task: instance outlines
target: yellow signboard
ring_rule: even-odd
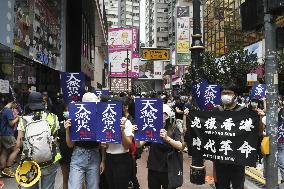
[[[143,59],[152,60],[169,60],[170,58],[169,49],[153,49],[147,48],[149,49],[144,48],[146,49],[142,49],[142,57]]]
[[[190,50],[188,49],[190,48],[189,45],[190,47],[189,41],[182,40],[178,40],[177,43],[177,48],[176,46],[177,50],[177,53],[189,53]]]

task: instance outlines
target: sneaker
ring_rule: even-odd
[[[3,169],[2,174],[11,178],[14,178],[15,177],[15,173],[13,171],[11,167],[6,167],[8,168]]]

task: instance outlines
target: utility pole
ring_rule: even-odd
[[[192,42],[190,50],[191,50],[192,64],[191,62],[192,68],[192,79],[193,83],[198,83],[201,79],[201,77],[198,70],[199,70],[199,67],[202,63],[202,59],[201,55],[204,51],[204,47],[202,41],[201,26],[200,21],[200,11],[201,1],[199,0],[193,0],[193,29]]]
[[[276,60],[276,28],[275,19],[274,15],[268,13],[267,0],[263,0],[264,6],[264,23],[265,45],[265,82],[267,87],[266,108],[267,106],[266,115],[266,125],[267,133],[269,137],[269,143],[270,155],[265,157],[265,171],[266,185],[266,189],[273,189],[278,183],[278,166],[276,157],[277,151],[277,139],[278,117],[278,104],[277,100],[278,96],[278,66]]]
[[[193,0],[193,31],[191,49],[190,47],[192,60],[191,66],[192,76],[192,84],[197,83],[201,80],[201,77],[199,73],[199,67],[202,63],[202,59],[201,55],[204,51],[204,47],[201,39],[202,39],[201,29],[200,18],[200,11],[201,1],[199,0]],[[202,155],[201,156],[199,152],[197,152],[198,155],[194,155],[192,161],[192,163],[190,167],[191,176],[190,177],[191,182],[198,185],[201,185],[205,183],[205,168]],[[196,153],[196,152],[193,151],[192,153]]]

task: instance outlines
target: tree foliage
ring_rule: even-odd
[[[198,65],[198,71],[201,78],[206,80],[209,82],[207,83],[223,84],[228,81],[233,80],[237,82],[241,91],[239,92],[247,92],[248,88],[246,87],[247,79],[247,74],[255,71],[258,65],[257,59],[257,55],[249,52],[240,48],[238,48],[233,50],[221,57],[217,57],[213,54],[209,52],[204,52],[202,56],[204,61]],[[188,73],[185,77],[186,83],[189,87],[193,82],[191,73]]]

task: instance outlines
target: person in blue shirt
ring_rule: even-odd
[[[20,146],[18,145],[14,136],[14,130],[13,126],[19,121],[19,116],[14,117],[12,109],[13,104],[15,103],[13,98],[10,96],[6,96],[3,103],[5,104],[4,108],[1,110],[0,117],[1,122],[0,129],[0,159],[1,173],[9,177],[14,177],[14,173],[11,168],[20,150]]]

